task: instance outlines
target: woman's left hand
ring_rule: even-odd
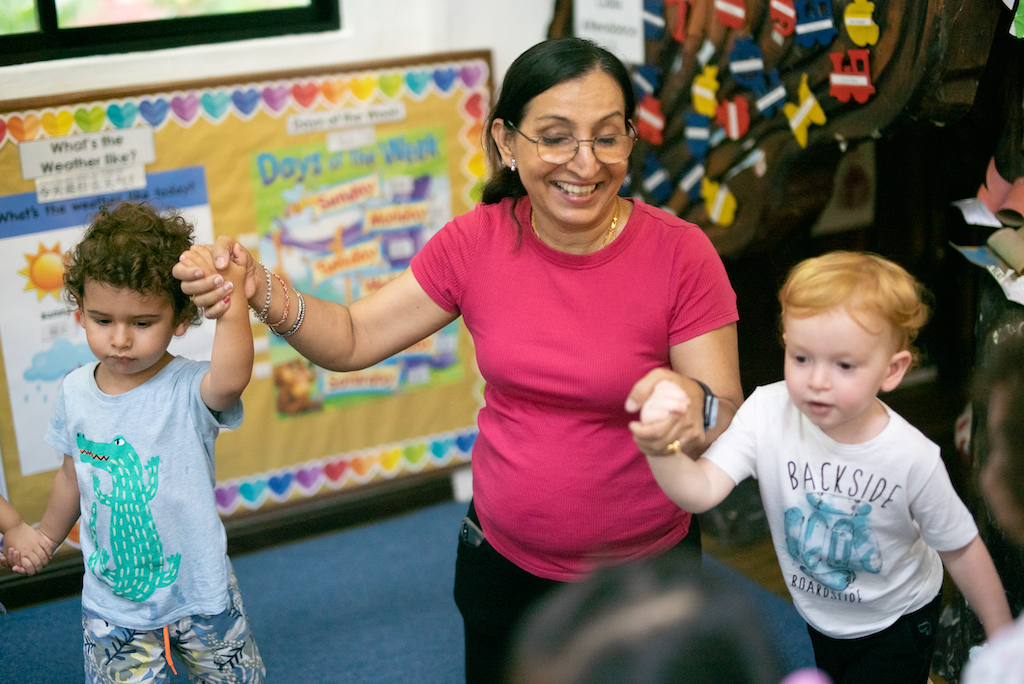
[[[229,260],[245,266],[247,273],[245,283],[244,299],[248,300],[253,297],[257,289],[255,277],[256,271],[256,262],[245,248],[229,236],[220,236],[214,245],[195,244],[188,250],[180,255],[179,261],[172,269],[172,274],[181,281],[181,288],[184,293],[190,296],[198,307],[202,308],[206,319],[217,319],[229,308],[228,298],[233,289],[232,283],[224,278],[220,271],[226,268]],[[223,264],[219,270],[216,265],[219,262]]]
[[[703,390],[696,382],[666,368],[659,368],[651,371],[635,384],[630,393],[625,406],[626,410],[632,413],[640,411],[639,420],[631,421],[629,427],[640,450],[651,456],[673,456],[681,452],[697,456],[704,446],[705,438],[703,415]]]

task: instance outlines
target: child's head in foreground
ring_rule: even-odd
[[[721,578],[704,572],[690,557],[674,551],[654,559],[602,568],[584,582],[567,584],[532,608],[519,628],[513,651],[508,681],[518,684],[569,684],[625,682],[636,684],[664,684],[683,681],[693,684],[741,683],[746,684],[777,684],[783,672],[767,628],[758,617],[749,597]]]
[[[793,268],[779,294],[785,355],[785,377],[791,397],[803,413],[838,442],[860,442],[870,438],[873,429],[884,416],[884,409],[876,399],[878,392],[895,390],[918,355],[912,344],[929,316],[922,285],[900,266],[875,254],[839,251],[808,259]]]
[[[975,398],[987,405],[987,453],[981,473],[981,485],[987,502],[999,525],[1009,537],[1019,544],[1024,544],[1024,336],[1012,335],[1001,336],[990,357],[989,363],[981,368],[975,382]]]
[[[71,304],[82,310],[88,282],[102,283],[114,288],[166,299],[172,307],[175,324],[184,323],[195,325],[201,321],[201,315],[192,300],[181,291],[180,283],[171,273],[181,254],[192,246],[193,228],[182,216],[171,210],[162,214],[147,203],[124,202],[113,206],[104,206],[94,216],[82,239],[70,254],[64,276],[66,296]]]

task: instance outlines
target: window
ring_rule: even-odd
[[[339,0],[0,0],[0,65],[109,53],[137,51],[296,33],[335,30],[340,27]]]

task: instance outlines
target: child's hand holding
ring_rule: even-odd
[[[179,263],[174,266],[173,275],[182,280],[184,293],[193,295],[193,301],[203,308],[204,316],[208,319],[219,319],[229,307],[231,294],[249,299],[254,295],[257,289],[256,278],[259,264],[246,249],[229,237],[219,236],[216,245],[195,245],[179,256]],[[241,279],[221,274],[231,265],[241,266],[244,275]],[[216,266],[217,260],[223,264],[219,270]],[[216,258],[215,253],[221,254]]]
[[[210,287],[222,288],[222,292],[227,293],[222,300],[202,310],[204,315],[207,319],[217,319],[228,309],[230,297],[233,286],[230,281],[225,282],[225,277],[215,268],[211,248],[207,245],[193,245],[189,250],[180,255],[179,260],[180,264],[175,269],[181,266],[192,271],[192,277],[202,278],[204,273],[211,274],[207,277],[211,283]]]
[[[651,371],[633,386],[624,408],[629,413],[639,412],[638,419],[628,424],[639,450],[650,456],[674,455],[683,452],[689,454],[702,446],[705,434],[701,407],[684,387],[678,374],[661,368]]]
[[[241,306],[248,307],[244,295],[246,287],[247,271],[245,266],[234,261],[230,261],[226,267],[220,272],[225,280],[225,290],[229,292],[228,296],[222,300],[230,307],[234,300],[238,300],[242,302]]]
[[[50,539],[43,533],[25,523],[21,523],[4,534],[3,542],[3,554],[7,562],[15,572],[31,576],[42,569],[48,562],[58,545],[55,541]]]
[[[664,420],[668,418],[672,412],[684,414],[689,406],[689,398],[683,389],[678,384],[664,378],[655,385],[651,394],[642,405],[640,411],[640,422],[646,424]]]

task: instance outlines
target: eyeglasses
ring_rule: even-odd
[[[607,164],[618,164],[628,159],[635,143],[635,132],[630,124],[630,132],[625,134],[613,134],[600,136],[593,139],[581,140],[570,135],[530,138],[509,121],[505,123],[529,141],[537,145],[538,155],[543,161],[554,164],[564,164],[574,159],[582,143],[590,143],[595,157],[601,162]]]

